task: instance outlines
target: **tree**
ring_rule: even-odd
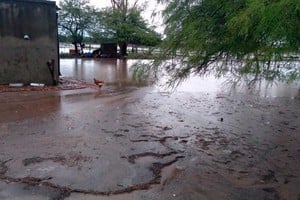
[[[141,17],[142,8],[137,5],[138,1],[137,0],[130,6],[127,0],[112,0],[112,7],[103,9],[99,14],[99,17],[97,29],[90,34],[103,40],[107,40],[115,42],[119,45],[120,51],[120,56],[123,57],[127,55],[127,49],[128,43],[139,44],[146,44],[155,45],[160,42],[160,35],[153,31],[148,25],[145,20]]]
[[[75,48],[75,52],[78,52],[78,45],[80,45],[81,49],[84,47],[84,42],[83,44],[84,36],[91,27],[92,27],[94,22],[93,21],[95,13],[94,8],[88,5],[89,1],[87,0],[62,0],[59,5],[61,10],[59,13],[59,17],[58,20],[59,30],[60,34],[65,36],[71,38],[72,42],[73,43]]]
[[[157,66],[163,63],[172,78],[171,83],[177,83],[186,78],[192,73],[196,73],[201,74],[213,71],[220,75],[230,72],[238,75],[245,74],[252,75],[256,80],[260,77],[271,79],[277,78],[282,79],[286,78],[283,72],[288,69],[292,69],[291,73],[300,78],[300,70],[298,62],[292,62],[293,56],[299,56],[300,36],[300,1],[296,0],[167,0],[160,1],[166,4],[166,8],[163,13],[166,26],[165,31],[166,38],[163,43],[162,48],[165,53],[163,58],[177,58],[167,62],[163,59],[155,61]]]

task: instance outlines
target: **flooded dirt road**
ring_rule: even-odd
[[[130,200],[153,199],[207,200],[216,199],[239,200],[265,199],[276,200],[300,200],[300,103],[299,84],[274,86],[266,90],[262,87],[251,90],[231,90],[221,86],[221,81],[210,78],[193,78],[171,93],[158,85],[140,87],[130,81],[130,67],[133,61],[126,63],[120,61],[98,60],[67,60],[61,60],[63,76],[71,76],[92,83],[93,76],[109,83],[100,90],[95,87],[78,90],[58,91],[9,92],[0,94],[0,199],[30,199],[107,200],[126,199]]]

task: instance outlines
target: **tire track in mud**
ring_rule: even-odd
[[[160,154],[160,153],[149,152],[145,152],[137,154],[133,154],[127,157],[125,156],[120,157],[122,158],[126,158],[130,164],[131,163],[134,164],[136,159],[143,157],[147,157],[149,156],[158,158],[162,158],[176,154],[178,154],[178,152],[174,151],[170,151],[172,152],[164,153]]]
[[[151,166],[148,168],[152,173],[154,177],[150,180],[146,182],[142,183],[135,184],[131,186],[124,188],[115,190],[107,191],[92,190],[75,188],[64,186],[50,182],[53,177],[38,178],[29,176],[21,178],[17,178],[6,175],[9,168],[6,164],[13,159],[11,159],[4,161],[0,161],[0,179],[6,183],[15,183],[24,184],[35,187],[44,187],[56,190],[59,195],[51,199],[56,200],[62,200],[68,197],[73,193],[77,193],[90,195],[103,196],[115,195],[129,193],[140,190],[148,190],[153,185],[157,185],[161,183],[162,171],[164,168],[169,166],[175,163],[185,157],[182,155],[178,155],[180,151],[176,151],[165,144],[168,139],[177,140],[190,137],[188,136],[184,136],[180,137],[176,136],[170,136],[160,137],[152,135],[142,135],[141,137],[149,137],[152,139],[130,140],[132,142],[158,142],[171,151],[164,153],[144,152],[120,157],[127,159],[128,163],[134,164],[137,159],[150,156],[156,158],[162,159],[173,155],[177,155],[177,156],[169,161],[165,162],[153,162]],[[40,163],[46,161],[52,161],[62,163],[66,163],[67,159],[63,157],[53,157],[45,158],[39,157],[30,158],[24,159],[22,163],[25,166],[36,163]]]
[[[163,168],[167,167],[178,161],[178,160],[184,156],[177,156],[169,162],[162,163],[158,162],[153,163],[149,169],[154,174],[154,178],[146,182],[133,185],[122,189],[107,191],[90,190],[73,188],[49,182],[52,178],[51,177],[43,178],[28,177],[20,178],[16,178],[6,175],[9,167],[5,164],[13,159],[0,162],[0,179],[6,183],[18,183],[38,187],[44,186],[45,187],[57,190],[59,192],[59,196],[53,199],[63,199],[70,196],[73,193],[77,193],[93,195],[98,195],[105,196],[121,194],[128,193],[139,190],[148,190],[153,185],[160,184],[161,180],[161,175]],[[146,153],[145,155],[141,154],[137,155],[131,155],[132,159],[135,159],[139,157],[148,155]],[[168,156],[169,154],[165,154],[155,155],[161,157]]]
[[[72,155],[67,157],[63,156],[47,157],[48,158],[41,157],[37,157],[27,158],[22,161],[23,165],[26,166],[33,164],[41,163],[42,162],[49,161],[56,162],[69,167],[73,167],[74,166],[80,162],[86,162],[91,160],[91,158],[86,156],[78,155]]]

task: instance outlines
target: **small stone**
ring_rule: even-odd
[[[162,128],[164,129],[162,130],[171,130],[173,128],[166,126]]]

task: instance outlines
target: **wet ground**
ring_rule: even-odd
[[[63,199],[112,200],[119,199],[138,200],[159,199],[204,200],[208,199],[249,200],[255,199],[276,200],[300,200],[300,103],[299,84],[288,85],[280,84],[267,89],[262,85],[254,89],[235,90],[221,85],[222,80],[215,80],[211,78],[193,78],[171,93],[158,85],[140,87],[130,80],[130,67],[134,61],[106,60],[86,60],[62,59],[61,63],[63,76],[71,76],[91,83],[94,77],[105,80],[107,84],[101,89],[90,87],[78,90],[7,92],[0,94],[0,199]]]

